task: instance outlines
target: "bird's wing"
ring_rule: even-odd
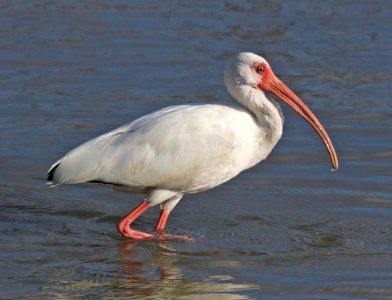
[[[167,108],[160,110],[84,143],[67,154],[53,165],[49,172],[49,179],[53,179],[53,184],[66,183],[77,183],[89,181],[98,181],[121,184],[137,187],[160,187],[170,189],[177,189],[205,184],[200,181],[214,180],[214,176],[219,180],[228,172],[234,175],[241,171],[239,166],[234,166],[235,152],[244,143],[238,138],[245,134],[240,127],[233,125],[238,114],[247,119],[252,119],[249,115],[239,110],[217,105],[182,105]],[[229,166],[240,170],[225,170]]]
[[[178,110],[185,108],[187,106],[175,106],[160,110],[117,128],[109,132],[87,141],[69,152],[52,165],[48,172],[48,180],[53,182],[53,184],[68,183],[80,183],[97,179],[98,174],[102,173],[102,163],[110,164],[117,161],[121,161],[123,155],[132,153],[136,145],[131,143],[121,143],[127,136],[130,140],[134,137],[142,136],[143,132],[147,132],[156,125],[162,117]]]

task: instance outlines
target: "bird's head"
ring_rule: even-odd
[[[304,104],[300,98],[275,75],[267,61],[263,58],[255,54],[247,52],[242,52],[237,55],[230,61],[225,70],[224,75],[225,84],[230,94],[239,101],[248,95],[254,95],[261,91],[265,92],[269,92],[273,94],[280,100],[289,106],[308,122],[321,138],[327,148],[331,161],[333,170],[337,170],[339,165],[337,155],[333,145],[327,133],[321,123],[308,107]]]

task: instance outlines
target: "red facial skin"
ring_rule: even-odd
[[[276,77],[271,68],[265,63],[259,63],[261,64],[257,64],[254,68],[256,72],[257,72],[261,79],[260,83],[257,86],[258,88],[269,91],[268,88],[267,82],[269,82],[275,78]],[[263,68],[264,71],[260,72],[259,69],[262,68]]]

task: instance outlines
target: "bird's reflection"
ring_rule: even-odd
[[[174,250],[170,246],[170,242],[166,241],[155,240],[148,243],[144,242],[142,247],[137,241],[125,241],[120,244],[118,250],[119,261],[122,272],[120,282],[127,287],[128,294],[135,295],[148,295],[155,294],[158,292],[164,294],[164,290],[168,290],[176,282],[183,277],[179,267],[175,266],[177,260],[174,254]],[[161,289],[154,289],[158,284]],[[155,269],[151,275],[151,268]]]
[[[147,280],[143,274],[143,268],[144,264],[141,260],[136,257],[136,252],[134,248],[134,242],[130,241],[131,242],[125,242],[120,245],[119,250],[119,255],[121,266],[123,273],[123,283],[129,283],[142,282]]]
[[[129,240],[119,242],[117,253],[111,258],[109,264],[107,260],[102,261],[99,268],[95,269],[94,278],[62,280],[60,285],[56,280],[44,288],[48,294],[53,295],[60,299],[72,297],[78,295],[82,297],[86,295],[105,295],[110,298],[123,299],[170,299],[174,298],[193,299],[207,298],[216,299],[250,299],[244,293],[249,290],[260,289],[259,285],[236,282],[236,278],[222,270],[226,268],[236,266],[232,260],[226,261],[220,257],[208,259],[208,255],[201,255],[176,251],[178,241],[168,241],[154,240],[141,242]],[[188,272],[194,270],[197,274],[201,268],[208,271],[208,276],[204,274],[201,280],[195,280],[184,275],[182,268]]]
[[[185,279],[180,266],[182,266],[190,261],[184,258],[175,249],[178,242],[172,241],[151,240],[147,242],[129,241],[120,242],[118,250],[118,255],[122,276],[119,281],[127,296],[151,296],[158,299],[167,299],[172,297],[185,296],[189,299],[199,299],[201,295],[215,299],[249,299],[244,295],[240,295],[236,292],[260,288],[254,284],[232,283],[233,277],[216,273],[202,281],[194,281]],[[195,266],[193,261],[190,266]],[[204,255],[202,261],[206,261]]]

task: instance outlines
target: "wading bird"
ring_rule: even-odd
[[[227,89],[231,96],[240,103],[183,105],[173,106],[159,110],[84,143],[71,151],[52,165],[47,175],[51,185],[81,183],[90,181],[129,186],[132,192],[146,194],[145,200],[119,222],[117,228],[122,235],[133,239],[170,238],[181,238],[177,236],[165,234],[165,227],[169,214],[185,194],[208,190],[229,180],[241,172],[255,165],[266,158],[281,137],[284,119],[279,105],[275,100],[267,96],[265,92],[271,93],[288,105],[308,122],[321,138],[327,149],[334,169],[338,170],[338,158],[332,143],[326,131],[313,113],[274,73],[265,59],[252,53],[243,52],[237,55],[230,61],[224,72],[224,81]],[[131,229],[131,223],[153,205],[161,205],[161,213],[153,234]]]

